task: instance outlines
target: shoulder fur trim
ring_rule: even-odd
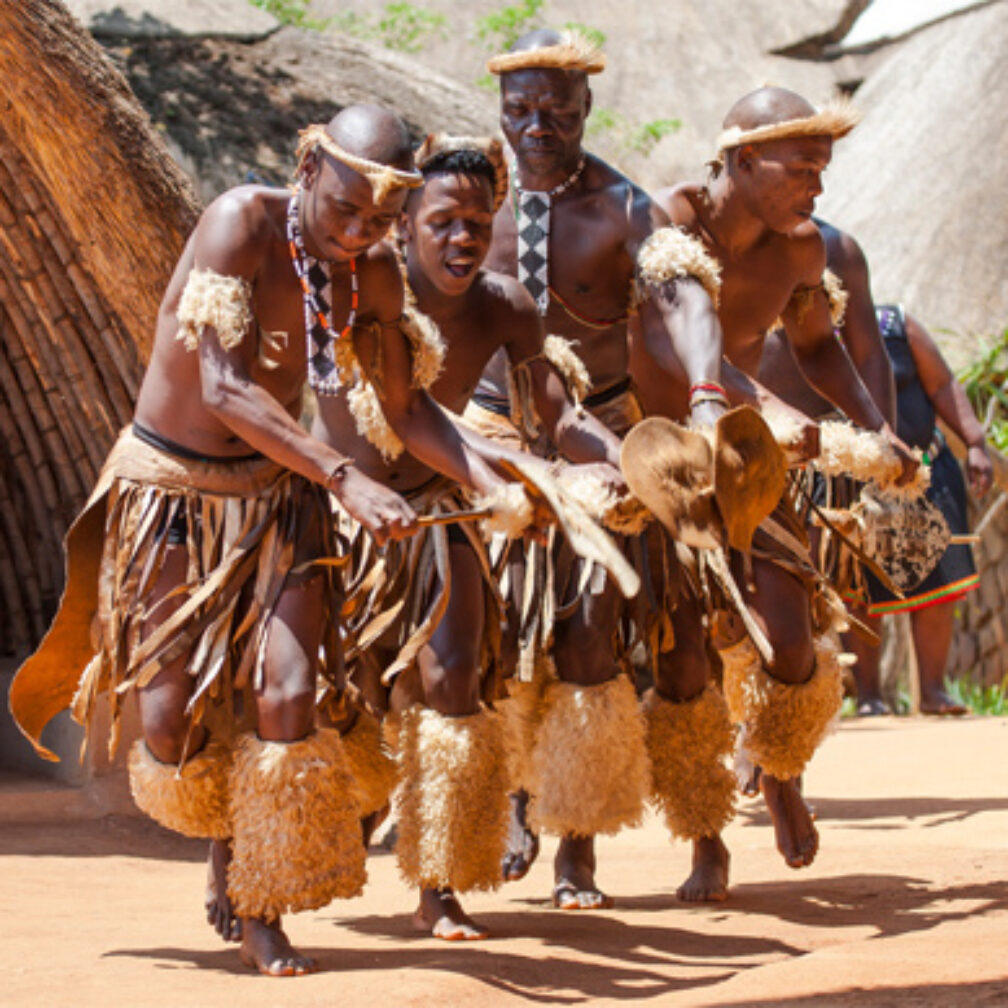
[[[347,390],[347,399],[349,410],[354,419],[358,433],[377,448],[386,462],[393,460],[403,453],[404,445],[388,423],[374,386],[360,376],[357,381]]]
[[[831,318],[834,328],[840,328],[843,323],[849,296],[839,277],[827,268],[824,272],[822,278],[823,288],[829,304]]]
[[[830,136],[836,140],[845,136],[860,122],[861,114],[847,98],[841,98],[830,102],[814,115],[761,126],[746,130],[736,125],[720,133],[717,144],[719,153],[731,148],[753,143],[759,143],[786,138],[808,136]]]
[[[410,345],[412,361],[412,387],[426,390],[430,388],[440,375],[443,369],[446,350],[439,328],[430,317],[420,311],[414,306],[408,306],[404,311],[400,327]]]
[[[546,335],[544,342],[543,355],[556,369],[563,379],[573,399],[578,402],[588,394],[592,385],[588,370],[581,359],[574,350],[574,341],[570,341],[558,335]]]
[[[720,289],[720,266],[707,250],[700,240],[678,227],[670,226],[659,229],[649,236],[638,250],[635,286],[635,303],[639,304],[649,296],[649,288],[655,288],[678,278],[691,277],[699,281],[710,297],[715,308],[719,305]]]
[[[193,269],[189,274],[181,295],[176,315],[180,326],[176,338],[183,341],[187,350],[194,350],[198,347],[204,326],[215,329],[220,345],[227,351],[242,343],[253,322],[251,306],[251,288],[244,278],[221,275],[209,269]]]
[[[560,42],[550,46],[500,54],[490,59],[487,64],[487,71],[497,75],[524,69],[559,69],[594,74],[604,71],[606,64],[605,57],[598,46],[580,32],[569,30],[562,33]]]

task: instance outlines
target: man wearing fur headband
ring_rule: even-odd
[[[348,583],[362,586],[360,605],[354,592],[348,599],[344,643],[349,678],[374,708],[388,710],[401,778],[396,853],[403,876],[421,890],[414,925],[446,940],[479,939],[488,933],[463,912],[457,893],[499,886],[507,815],[506,746],[499,715],[483,701],[494,700],[502,615],[499,595],[482,536],[470,524],[431,524],[412,539],[378,551],[360,524],[347,522],[352,554]],[[453,414],[462,413],[489,358],[503,346],[512,364],[527,371],[532,403],[551,437],[575,460],[608,462],[608,480],[621,487],[618,440],[596,420],[576,409],[563,380],[564,357],[544,344],[541,323],[527,292],[513,278],[483,270],[494,214],[507,192],[508,178],[499,141],[439,135],[428,137],[414,158],[426,184],[409,196],[401,224],[407,317],[414,333],[414,382],[429,386],[432,397]],[[416,510],[451,521],[467,510],[466,489],[483,490],[473,474],[452,472],[447,477],[368,427],[349,422],[350,396],[321,396],[313,433],[348,455],[372,478],[401,492]],[[468,432],[474,447],[492,462],[509,452]],[[510,523],[484,523],[484,530],[522,534],[521,516],[512,514]],[[390,788],[375,788],[374,807],[381,805]]]
[[[824,242],[811,217],[834,140],[847,134],[857,121],[852,109],[839,102],[819,112],[800,96],[780,88],[764,88],[740,99],[727,115],[708,186],[686,185],[658,194],[674,225],[651,238],[650,257],[658,262],[663,245],[675,246],[684,234],[700,240],[721,269],[720,318],[732,398],[767,405],[769,396],[745,376],[757,374],[767,331],[781,318],[796,359],[809,382],[859,426],[878,432],[878,440],[891,459],[896,484],[912,481],[918,462],[891,430],[833,332],[842,309],[842,298],[827,273]],[[788,864],[797,868],[812,862],[819,844],[815,827],[796,782],[840,706],[842,661],[833,624],[842,622],[842,610],[834,594],[822,585],[809,558],[804,531],[793,512],[783,506],[757,531],[751,555],[735,557],[735,568],[751,610],[773,648],[772,662],[762,657],[748,637],[721,651],[726,696],[750,757],[764,769],[760,784],[775,824],[778,846]],[[642,358],[635,370],[646,402],[659,413],[666,409],[667,391],[652,381],[647,360]]]
[[[143,735],[129,755],[132,794],[141,808],[171,830],[216,840],[209,916],[226,938],[240,938],[242,961],[271,976],[309,973],[315,965],[292,947],[280,926],[281,915],[359,894],[365,878],[357,778],[338,732],[315,724],[320,649],[338,656],[342,599],[332,566],[337,553],[329,496],[382,544],[416,532],[416,514],[398,494],[368,477],[350,456],[309,435],[298,422],[305,379],[322,394],[339,384],[352,386],[367,420],[377,411],[418,458],[490,490],[502,484],[414,385],[399,271],[391,248],[379,243],[422,178],[414,169],[407,130],[394,114],[373,106],[351,106],[327,124],[303,131],[295,190],[243,186],[225,193],[206,210],[180,259],[161,305],[152,356],[138,399],[135,418],[112,452],[91,502],[68,535],[69,576],[59,615],[37,654],[21,668],[10,693],[13,714],[36,744],[44,724],[65,705],[85,724],[102,691],[110,696],[116,743],[120,697],[131,690],[138,698]],[[94,657],[89,634],[95,613],[99,651]]]
[[[729,858],[718,834],[733,812],[733,781],[724,761],[733,741],[724,701],[710,685],[699,598],[684,588],[673,544],[652,524],[646,535],[627,540],[651,579],[646,603],[627,615],[617,591],[603,573],[558,550],[548,566],[546,613],[538,634],[542,649],[528,682],[520,660],[513,703],[525,726],[521,792],[514,794],[516,838],[504,869],[509,878],[521,878],[538,849],[533,833],[521,826],[527,808],[530,826],[561,835],[555,866],[554,904],[565,909],[590,909],[611,904],[595,883],[594,836],[638,823],[649,796],[661,806],[674,833],[694,842],[694,871],[679,892],[684,899],[724,898]],[[674,269],[681,282],[674,292],[660,284],[635,291],[635,265],[641,245],[667,219],[642,190],[582,147],[583,128],[592,104],[587,76],[604,69],[602,53],[577,33],[542,30],[528,34],[487,65],[501,80],[501,124],[514,156],[510,196],[496,218],[489,266],[519,278],[537,304],[547,331],[572,342],[592,386],[582,405],[620,436],[643,417],[627,376],[630,330],[675,378],[685,372],[684,401],[695,393],[682,415],[710,424],[726,409],[720,386],[720,336],[710,295],[717,276],[699,242],[686,242]],[[468,416],[484,430],[505,435],[519,389],[499,353],[483,376]],[[626,614],[649,645],[657,684],[642,713],[628,672],[631,637],[620,632]],[[522,577],[535,578],[535,554],[528,553]]]

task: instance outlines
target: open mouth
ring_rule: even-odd
[[[472,273],[476,266],[475,260],[468,257],[457,257],[445,262],[445,269],[453,276],[461,279],[467,277]]]

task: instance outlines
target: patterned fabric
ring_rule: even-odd
[[[545,313],[549,306],[548,249],[550,211],[550,194],[542,192],[520,192],[518,196],[518,278],[533,297],[541,314]]]

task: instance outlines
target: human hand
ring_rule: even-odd
[[[983,497],[991,487],[993,482],[993,466],[987,450],[986,442],[969,446],[967,455],[966,464],[967,475],[972,493],[977,497]]]
[[[920,456],[904,443],[886,423],[879,432],[887,439],[901,467],[899,475],[894,481],[896,487],[905,487],[914,481],[921,463]]]
[[[413,535],[418,529],[416,514],[407,502],[397,493],[372,479],[350,464],[345,467],[337,480],[332,480],[326,485],[347,512],[373,535],[379,546],[383,545],[389,540],[400,540]]]

